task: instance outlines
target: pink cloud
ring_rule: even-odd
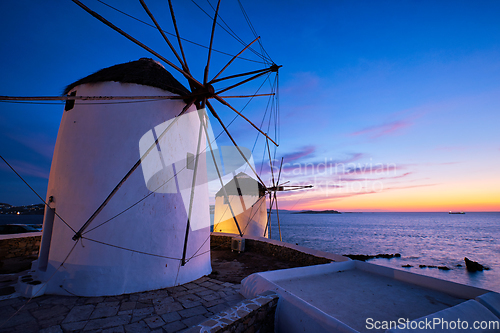
[[[383,189],[376,191],[371,190],[355,192],[337,193],[333,193],[325,197],[325,193],[321,192],[316,195],[312,195],[307,197],[299,196],[299,198],[292,207],[284,199],[281,205],[284,209],[292,209],[297,204],[303,207],[307,207],[309,204],[313,204],[315,206],[324,206],[330,203],[346,198],[380,193],[388,191],[407,189],[413,188],[434,186],[439,184],[423,184],[421,185],[398,186],[392,187],[384,187]],[[281,197],[283,199],[292,197],[298,193],[290,192],[281,192],[279,195],[278,202]]]
[[[8,162],[23,178],[26,176],[32,176],[45,179],[49,179],[49,173],[50,171],[39,166],[25,161],[14,160]],[[12,171],[7,165],[2,162],[0,165],[0,169],[12,172]]]
[[[353,178],[341,179],[344,181],[349,181],[347,182],[354,181],[366,181],[364,180],[373,181],[390,180],[404,178],[412,174],[412,172],[406,172],[405,174],[399,175],[383,177],[375,178]]]
[[[304,147],[297,151],[283,156],[284,162],[287,163],[293,162],[299,159],[310,155],[314,153],[316,149],[316,147],[311,145]]]
[[[314,156],[314,152],[316,151],[316,147],[312,146],[307,146],[296,152],[288,154],[284,156],[284,163],[282,169],[283,175],[290,176],[293,178],[319,173],[324,173],[331,169],[335,170],[336,166],[343,166],[354,162],[366,156],[364,153],[353,153],[351,154],[343,160],[334,160],[325,157],[323,160],[315,160],[311,162],[301,162],[300,159],[302,158]],[[276,159],[273,164],[276,171],[279,167],[280,163],[280,159]],[[265,164],[263,169],[264,173],[271,173],[267,162]],[[348,168],[344,173],[351,172]],[[258,169],[260,170],[261,166],[257,165]]]
[[[47,135],[39,133],[31,133],[30,136],[19,134],[23,132],[19,131],[18,132],[12,133],[7,134],[6,136],[15,141],[21,144],[44,157],[49,158],[51,161],[55,145],[55,140]]]
[[[347,169],[345,172],[347,174],[380,174],[385,173],[392,172],[396,173],[396,170],[400,169],[404,169],[404,166],[398,166],[395,164],[391,163],[385,164],[377,163],[373,165],[371,164],[363,164],[365,165],[358,164],[358,166],[354,168]]]
[[[413,123],[407,120],[398,120],[400,121],[395,121],[379,125],[371,126],[356,132],[350,134],[352,136],[367,135],[371,138],[378,138],[387,135],[392,134],[404,128],[410,127]]]

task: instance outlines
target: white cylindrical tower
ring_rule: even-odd
[[[221,232],[226,233],[239,234],[240,230],[243,236],[249,236],[268,237],[267,224],[267,213],[265,191],[263,186],[258,182],[245,173],[241,172],[217,192],[215,198],[214,221],[214,232]]]
[[[182,100],[161,100],[135,101],[120,100],[68,102],[62,117],[51,167],[47,196],[52,210],[46,210],[41,249],[34,278],[44,285],[45,293],[87,296],[114,295],[164,288],[192,281],[211,272],[210,249],[209,206],[205,154],[196,160],[197,153],[206,150],[206,138],[199,119],[205,115],[192,106],[184,116],[176,117],[186,105]],[[104,69],[70,85],[65,93],[79,96],[161,96],[182,95],[189,92],[159,64],[149,58]],[[76,241],[72,239],[138,161],[142,158],[142,163],[123,183]],[[159,137],[158,144],[145,154]],[[190,226],[186,237],[188,217]],[[183,254],[186,262],[182,266]]]

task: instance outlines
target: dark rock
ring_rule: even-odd
[[[351,254],[347,254],[343,256],[345,256],[353,260],[357,260],[364,261],[371,259],[372,259],[376,256],[366,255],[359,255]]]
[[[420,268],[425,268],[428,266],[424,265],[419,265]]]
[[[397,253],[395,254],[385,254],[369,255],[349,254],[343,255],[345,256],[351,258],[349,259],[364,261],[376,258],[383,258],[387,259],[396,258],[400,258],[401,256],[401,254]]]
[[[449,270],[451,269],[446,266],[438,266],[438,269],[443,270]]]
[[[407,268],[414,267],[412,265],[408,264],[400,266],[403,267]]]
[[[464,259],[466,267],[469,272],[483,271],[485,269],[489,269],[487,268],[477,262],[470,260],[466,257]]]

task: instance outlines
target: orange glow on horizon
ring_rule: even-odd
[[[426,187],[385,191],[377,193],[358,193],[330,195],[328,196],[321,192],[311,193],[295,200],[279,200],[280,208],[295,210],[335,210],[347,212],[438,212],[460,211],[469,212],[500,212],[500,196],[497,190],[491,186],[488,190],[478,187],[463,187],[459,189],[453,186],[444,186]]]

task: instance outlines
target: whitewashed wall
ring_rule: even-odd
[[[187,258],[197,255],[181,268],[179,260],[182,256],[193,171],[186,168],[186,152],[196,154],[200,124],[197,111],[193,106],[186,117],[174,125],[160,142],[161,151],[153,151],[144,162],[149,171],[138,168],[123,185],[109,203],[87,229],[84,237],[116,246],[112,247],[85,239],[79,240],[77,244],[72,239],[74,232],[55,216],[51,239],[48,231],[42,237],[51,240],[42,244],[41,254],[50,244],[47,271],[38,269],[36,275],[42,282],[49,281],[44,293],[57,294],[71,294],[87,296],[112,295],[157,289],[189,282],[211,272],[210,251],[209,208],[205,158],[200,159],[191,219],[192,229],[189,235]],[[77,102],[73,109],[64,111],[54,152],[48,188],[47,199],[52,196],[54,200],[50,205],[74,230],[78,230],[106,198],[140,157],[139,143],[145,134],[173,118],[180,113],[185,104],[182,100],[163,100],[150,102],[112,104],[101,101]],[[85,84],[74,88],[79,96],[155,96],[172,94],[163,90],[141,85],[107,82],[95,84]],[[154,159],[161,154],[164,170],[174,170],[178,174],[169,181],[167,190],[154,193],[128,210],[123,211],[151,192],[147,187],[145,177],[150,171]],[[157,177],[147,185],[152,189],[165,178]],[[125,250],[123,248],[174,258],[168,259]],[[122,212],[119,216],[94,230],[88,231]],[[205,134],[201,134],[202,151],[206,147]],[[173,175],[173,172],[164,172],[163,176]],[[44,220],[44,231],[49,230],[46,225]]]

